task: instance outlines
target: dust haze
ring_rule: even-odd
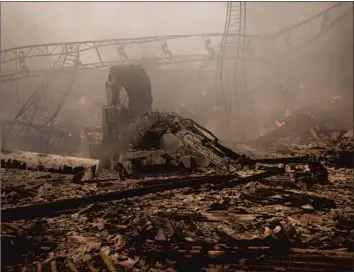
[[[207,33],[224,33],[226,2],[133,2],[85,3],[57,2],[39,3],[32,2],[20,3],[1,3],[1,49],[26,45],[77,41],[171,35]],[[246,68],[248,82],[256,114],[254,122],[264,127],[279,118],[280,113],[274,110],[280,104],[288,104],[294,106],[308,105],[313,108],[312,101],[323,99],[330,100],[338,94],[346,102],[339,113],[341,124],[335,121],[336,125],[346,127],[352,126],[353,58],[353,18],[352,13],[317,40],[293,52],[290,69],[288,54],[278,49],[276,42],[271,48],[260,44],[255,46],[262,58],[271,57],[272,65],[259,62],[248,62]],[[222,138],[222,132],[218,130],[216,112],[215,63],[189,64],[147,69],[152,81],[154,108],[162,110],[176,111],[187,117],[191,117],[213,131]],[[77,77],[69,99],[58,119],[68,127],[71,121],[70,129],[79,131],[82,126],[99,125],[101,121],[100,115],[105,96],[105,84],[108,74],[108,69],[81,71]],[[306,19],[334,4],[333,2],[286,2],[267,3],[249,2],[247,8],[246,33],[265,36]],[[37,78],[18,83],[21,91],[17,94],[14,82],[2,83],[0,114],[2,120],[12,120],[38,83]],[[279,82],[285,82],[292,91],[292,97],[285,101],[279,98]],[[296,32],[297,41],[306,40],[306,34],[313,25]],[[181,44],[179,49],[184,51],[193,50],[192,47]],[[77,103],[82,97],[88,102],[83,105]]]

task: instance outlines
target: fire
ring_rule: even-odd
[[[279,128],[284,126],[285,124],[286,126],[286,123],[281,121],[276,121],[278,120],[274,121],[274,124],[277,125],[275,126]]]
[[[273,122],[276,127],[279,128],[284,126],[287,124],[283,121],[274,120],[276,121]],[[290,109],[286,109],[286,110],[284,114],[285,119],[289,117],[289,115],[290,117],[292,113]]]

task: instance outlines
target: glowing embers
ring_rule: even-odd
[[[280,128],[286,125],[286,123],[287,122],[283,121],[276,120],[272,123],[276,126],[274,127]],[[292,115],[292,113],[290,109],[286,109],[284,114],[285,120]]]
[[[274,121],[274,125],[278,128],[285,126],[287,124],[285,122],[279,121],[275,120],[277,121]]]

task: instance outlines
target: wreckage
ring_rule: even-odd
[[[351,133],[340,133],[326,147],[320,152],[309,147],[302,153],[295,150],[292,155],[262,157],[242,154],[222,145],[215,135],[192,120],[184,118],[178,114],[153,111],[150,81],[142,66],[112,67],[106,87],[107,101],[103,108],[102,127],[84,128],[91,159],[4,150],[1,155],[2,175],[2,246],[7,249],[3,256],[3,268],[10,272],[20,268],[24,271],[34,270],[93,271],[152,271],[201,271],[233,271],[237,269],[264,271],[284,270],[289,271],[327,271],[351,271],[352,266],[354,235],[351,224],[354,212],[350,205],[354,199],[350,195],[350,176],[352,172],[347,165],[336,165],[343,151],[353,154]],[[11,171],[15,171],[20,178],[13,180]]]
[[[93,159],[91,167],[85,166],[94,174],[88,176],[93,176],[98,172],[98,168],[116,170],[119,174],[120,179],[179,174],[185,174],[209,172],[224,174],[234,174],[244,165],[252,165],[265,162],[272,164],[278,163],[280,159],[257,159],[235,152],[221,144],[218,138],[209,131],[190,119],[186,119],[175,113],[152,111],[152,101],[151,82],[144,69],[138,65],[111,66],[106,87],[106,104],[102,109],[102,127],[88,127],[84,129],[90,157]],[[37,169],[49,170],[76,168],[69,166],[67,162],[75,158],[68,160],[64,156],[62,162],[57,157],[58,165],[64,164],[66,167],[50,167],[50,156],[30,153],[23,161],[19,161],[18,153],[13,153],[16,158],[12,158],[10,151],[5,151],[2,160],[2,167],[26,169],[31,156],[47,158],[39,163]],[[272,138],[274,131],[259,138],[258,142],[262,142],[266,136]],[[294,130],[289,121],[287,126],[280,128],[277,133],[289,128]],[[292,158],[286,163],[296,163],[302,158]],[[294,124],[298,123],[301,115],[297,114]],[[306,113],[304,119],[312,119]],[[315,133],[311,125],[309,131]],[[307,163],[315,164],[315,162],[310,162],[308,157]],[[313,120],[304,122],[313,124]],[[81,172],[85,172],[82,167]]]
[[[248,156],[222,145],[217,137],[213,133],[199,125],[193,120],[184,118],[177,113],[167,112],[160,112],[152,110],[152,101],[151,82],[143,67],[138,65],[111,66],[106,87],[106,104],[102,109],[102,127],[88,127],[84,129],[87,147],[91,159],[18,151],[2,150],[1,163],[2,168],[41,171],[73,175],[74,182],[85,181],[98,176],[99,171],[105,169],[116,173],[114,179],[124,180],[151,177],[159,178],[174,175],[216,175],[241,177],[240,172],[245,168],[262,169],[268,177],[280,174],[285,174],[297,186],[311,186],[316,183],[322,183],[327,180],[328,174],[320,158],[309,154],[302,156],[285,158],[281,157],[265,158],[253,157],[248,151]],[[287,121],[287,125],[258,138],[256,145],[274,140],[274,134],[282,135],[295,130],[300,118],[305,120],[305,125],[302,131],[307,131],[318,141],[318,137],[314,125],[314,121],[310,114],[294,114]],[[349,161],[349,166],[352,165],[353,149],[343,151],[337,150],[337,161]],[[349,132],[336,135],[338,144],[340,139],[352,139],[352,134]],[[253,140],[247,143],[252,145]]]
[[[189,119],[185,119],[176,113],[164,113],[151,110],[152,101],[151,86],[150,80],[142,67],[137,65],[128,65],[124,66],[115,66],[111,68],[108,81],[106,85],[106,105],[102,108],[103,127],[85,128],[85,133],[91,158],[100,160],[100,164],[92,160],[92,165],[83,164],[80,171],[90,168],[93,173],[97,172],[98,168],[118,170],[119,176],[122,180],[126,178],[135,178],[156,175],[161,175],[181,173],[204,172],[211,170],[226,173],[234,173],[242,160],[246,160],[245,156],[239,155],[219,143],[219,141],[211,132]],[[62,171],[62,169],[75,169],[77,163],[84,160],[78,158],[77,162],[72,158],[61,157],[51,158],[55,155],[47,155],[34,153],[14,152],[3,150],[2,161],[2,166],[6,168],[33,169],[40,169],[53,172],[66,173],[72,172],[79,175],[79,171]],[[57,167],[51,167],[57,161]],[[37,163],[36,167],[28,165]],[[39,162],[37,158],[43,158]]]
[[[238,155],[220,144],[218,140],[211,132],[197,124],[192,120],[184,118],[175,113],[164,113],[151,110],[152,98],[150,81],[142,67],[134,65],[111,68],[106,88],[107,102],[103,109],[103,124],[102,129],[97,128],[86,128],[86,137],[89,143],[90,157],[95,158],[101,158],[102,168],[109,168],[118,170],[121,179],[128,177],[141,177],[160,173],[164,174],[182,172],[186,173],[194,170],[211,167],[218,170],[228,172],[235,168],[231,162],[237,163],[242,156]],[[224,152],[232,154],[233,158],[227,156]]]

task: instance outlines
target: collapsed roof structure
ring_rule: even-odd
[[[5,271],[58,271],[234,271],[240,269],[248,271],[352,271],[354,235],[352,224],[354,216],[352,189],[353,175],[353,129],[339,130],[324,124],[311,109],[300,108],[276,123],[273,130],[253,140],[246,140],[229,148],[211,132],[193,120],[181,117],[178,113],[153,111],[150,81],[140,65],[129,65],[122,67],[112,67],[107,89],[107,102],[103,109],[102,127],[86,128],[86,139],[92,159],[24,151],[1,150],[2,205],[1,219],[2,267]],[[47,147],[66,147],[66,152],[70,153],[67,136],[47,125],[54,122],[57,111],[52,109],[41,125],[34,126],[28,116],[39,117],[41,105],[30,99],[13,123],[8,124],[13,135],[19,132],[24,144],[45,141]],[[83,43],[65,49],[59,56],[55,69],[87,67],[78,61],[80,46],[87,46]],[[235,46],[235,37],[223,40],[223,50]],[[234,19],[235,4],[228,3],[228,19]],[[127,93],[127,103],[117,103],[117,94]],[[22,71],[7,77],[25,76],[26,67],[22,59]],[[226,60],[219,59],[219,72],[225,69]],[[168,58],[173,59],[165,41],[163,49]],[[140,81],[130,79],[132,69]],[[38,89],[36,96],[41,96],[47,89]],[[59,95],[67,93],[71,83],[66,86]],[[237,46],[242,46],[242,38],[236,38]],[[123,48],[119,47],[120,55],[127,57]],[[231,32],[229,20],[224,32]],[[216,56],[210,47],[210,59]],[[34,131],[45,135],[39,139]],[[66,61],[65,54],[74,57]],[[245,11],[242,2],[240,14]],[[100,66],[108,65],[101,60]]]

